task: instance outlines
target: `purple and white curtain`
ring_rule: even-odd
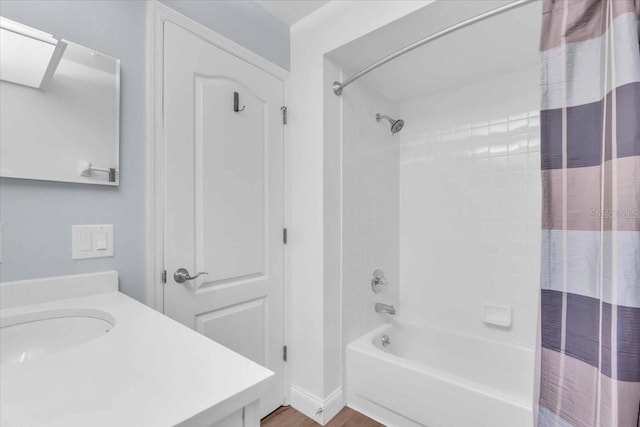
[[[640,407],[640,49],[639,38],[640,0],[544,0],[541,43],[542,77],[541,145],[542,150],[543,211],[541,296],[535,414],[537,427],[639,427]]]

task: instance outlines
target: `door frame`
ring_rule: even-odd
[[[159,312],[164,313],[164,292],[162,280],[162,273],[164,266],[164,210],[165,178],[164,169],[159,166],[164,164],[163,79],[163,23],[167,21],[181,27],[217,47],[259,68],[283,82],[283,103],[287,106],[289,71],[278,66],[231,40],[186,16],[155,0],[146,0],[146,88],[145,195],[146,224],[145,255],[145,303]],[[286,125],[283,132],[284,174],[283,198],[284,202],[284,228],[290,224],[291,212],[291,153],[290,134]],[[291,342],[291,285],[290,280],[291,252],[288,245],[284,245],[283,262],[284,292],[284,337],[285,345]],[[284,363],[285,405],[290,403],[291,370],[288,363]]]

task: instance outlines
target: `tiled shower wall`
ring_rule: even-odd
[[[407,124],[401,133],[400,176],[400,311],[403,317],[448,330],[511,343],[533,348],[535,342],[540,254],[540,235],[539,84],[538,68],[534,63],[529,69],[434,95],[417,101],[402,103],[400,111]],[[513,325],[509,330],[483,324],[484,304],[505,305],[513,308]]]
[[[381,302],[397,305],[399,286],[399,241],[398,237],[399,199],[399,164],[400,140],[399,135],[392,136],[388,122],[377,123],[374,116],[378,112],[392,116],[398,112],[395,104],[380,97],[358,84],[353,84],[343,95],[342,128],[342,170],[343,196],[342,203],[343,217],[342,232],[343,238],[342,269],[342,329],[343,350],[348,343],[386,321],[386,316],[374,312],[375,302]],[[383,269],[389,282],[389,287],[377,295],[372,292],[370,282],[374,269]]]

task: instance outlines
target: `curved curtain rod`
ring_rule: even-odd
[[[369,66],[360,70],[342,82],[335,81],[332,85],[332,89],[337,96],[341,95],[344,88],[358,79],[381,66],[421,46],[474,23],[481,21],[488,18],[505,12],[532,2],[537,0],[518,0],[513,2],[481,14],[444,29],[417,41],[381,59]]]

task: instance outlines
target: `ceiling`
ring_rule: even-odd
[[[414,50],[384,65],[362,78],[356,83],[372,89],[391,101],[402,102],[473,83],[526,68],[538,69],[539,53],[538,48],[541,8],[539,1],[474,24]],[[503,0],[491,1],[459,1],[438,1],[333,51],[327,56],[342,67],[347,76],[413,42],[463,20],[505,4]],[[346,87],[344,95],[350,90]]]
[[[255,0],[260,6],[269,12],[273,16],[289,25],[292,25],[313,12],[327,3],[330,0]]]

